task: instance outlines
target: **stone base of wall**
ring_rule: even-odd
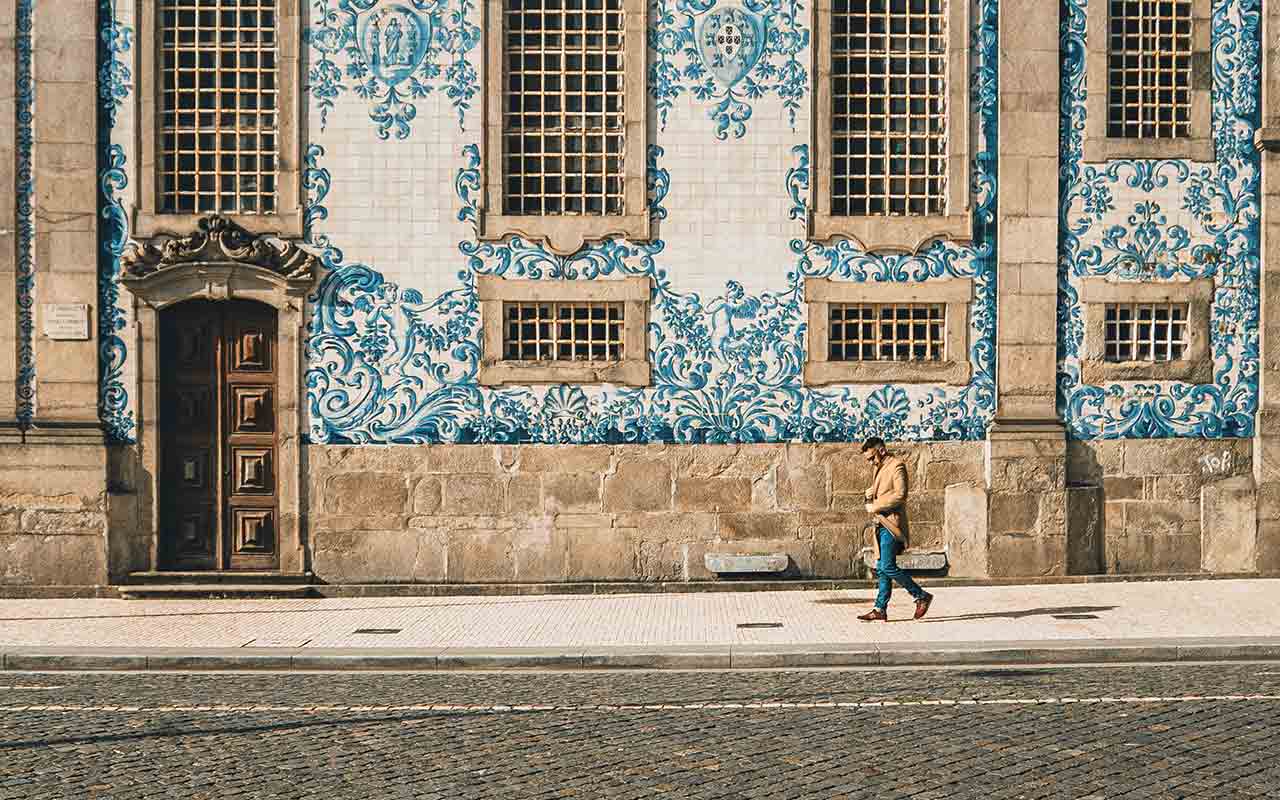
[[[1101,538],[1077,549],[1072,571],[1095,568],[1107,574],[1223,572],[1250,573],[1267,567],[1259,561],[1257,499],[1252,476],[1252,442],[1244,439],[1222,440],[1169,439],[1069,442],[1067,476],[1070,494],[1079,498],[1072,504],[1071,525],[1081,530],[1101,529]]]
[[[705,569],[705,554],[787,554],[787,571],[753,578],[864,578],[859,550],[875,544],[864,536],[863,490],[872,474],[856,445],[539,445],[307,446],[304,460],[307,548],[310,570],[325,583],[547,583],[585,581],[705,581],[723,578]],[[1274,568],[1280,502],[1254,485],[1252,443],[1247,440],[1135,440],[1068,443],[1066,449],[1063,533],[1042,536],[1043,505],[1011,503],[991,491],[983,442],[897,445],[909,468],[912,549],[947,553],[950,577],[1035,577],[1045,571],[1025,571],[1025,553],[1010,555],[1003,541],[1061,540],[1061,551],[1041,560],[1063,565],[1055,574],[1125,574],[1253,573]],[[136,447],[0,440],[0,586],[102,585],[149,566],[153,477],[141,468]]]
[[[790,445],[308,446],[306,506],[313,572],[325,582],[539,582],[603,580],[684,581],[716,579],[703,565],[707,552],[742,554],[787,553],[789,577],[859,578],[863,527],[868,521],[862,494],[872,474],[857,445]],[[912,548],[941,551],[946,546],[947,487],[984,485],[982,443],[930,443],[895,447],[908,463],[912,487],[909,502]],[[951,503],[958,515],[966,513],[966,503]]]
[[[107,581],[106,451],[101,444],[69,444],[63,441],[24,443],[16,435],[13,440],[0,441],[0,586],[106,585]]]

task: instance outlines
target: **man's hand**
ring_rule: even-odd
[[[864,495],[865,499],[869,501],[874,498],[875,491],[874,487],[869,487],[865,490]]]

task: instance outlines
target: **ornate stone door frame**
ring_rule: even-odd
[[[281,572],[300,574],[306,569],[301,507],[301,465],[303,346],[302,326],[305,297],[313,284],[318,259],[292,242],[268,235],[254,236],[227,219],[214,214],[199,221],[199,231],[186,235],[161,234],[132,248],[123,261],[122,284],[141,301],[138,314],[140,332],[138,416],[142,466],[152,480],[150,548],[150,569],[159,567],[160,499],[162,469],[157,415],[160,399],[159,310],[188,299],[252,300],[274,307],[278,313],[278,441],[279,540]]]

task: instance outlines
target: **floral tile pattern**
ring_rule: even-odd
[[[380,0],[312,0],[311,25],[305,36],[312,53],[305,91],[320,112],[321,132],[325,127],[329,112],[348,92],[369,104],[369,117],[380,139],[409,137],[417,112],[414,101],[442,89],[458,115],[459,125],[463,125],[479,88],[479,73],[469,56],[480,41],[479,15],[476,0],[406,0],[397,3]]]
[[[1073,438],[1246,437],[1252,435],[1258,400],[1259,340],[1259,158],[1252,141],[1260,120],[1260,3],[1256,0],[1214,0],[1212,18],[1212,121],[1216,160],[1209,165],[1175,160],[1116,159],[1103,165],[1082,163],[1085,116],[1085,33],[1087,3],[1103,0],[1065,0],[1062,29],[1062,101],[1060,190],[1058,408]],[[1137,280],[1212,278],[1216,281],[1210,336],[1215,375],[1213,384],[1197,385],[1172,382],[1111,383],[1101,386],[1082,385],[1080,363],[1084,326],[1079,292],[1080,278],[1102,275]]]
[[[372,149],[380,139],[408,138],[419,123],[414,101],[440,90],[464,124],[479,92],[479,10],[476,0],[312,0],[306,37],[310,51],[305,97],[320,122],[305,152],[306,234],[327,267],[310,301],[306,380],[308,436],[314,442],[648,442],[852,441],[873,434],[899,440],[982,440],[995,408],[997,1],[975,3],[971,91],[978,135],[973,164],[974,243],[935,242],[915,255],[868,254],[847,241],[821,246],[803,237],[810,192],[809,147],[798,130],[783,186],[793,232],[779,287],[757,292],[732,279],[713,292],[683,290],[665,241],[606,240],[565,259],[518,238],[499,244],[468,238],[457,241],[456,286],[432,295],[386,278],[391,266],[347,260],[329,219],[338,162],[326,163],[324,121],[339,101],[367,103]],[[1259,0],[1216,0],[1213,11],[1214,163],[1122,160],[1083,165],[1085,1],[1064,0],[1059,268],[1059,409],[1074,438],[1218,437],[1251,435],[1258,402],[1259,159],[1251,144],[1260,116]],[[662,147],[666,114],[681,97],[705,103],[717,139],[746,138],[754,101],[771,94],[780,100],[792,124],[811,98],[809,14],[800,0],[650,0],[650,90],[659,132],[648,156],[650,214],[668,218],[667,197],[682,178]],[[572,386],[483,388],[476,381],[480,352],[475,277],[484,274],[550,280],[646,275],[651,278],[650,387]],[[801,378],[807,330],[802,284],[810,275],[850,281],[899,282],[969,276],[977,289],[970,320],[972,381],[961,387],[914,385],[806,387]],[[1212,276],[1217,282],[1211,338],[1216,378],[1212,384],[1146,383],[1081,384],[1079,365],[1083,327],[1078,281],[1089,274],[1158,281]],[[136,433],[118,276],[136,167],[131,158],[134,40],[117,7],[130,0],[101,0],[99,56],[101,225],[99,334],[102,420],[113,441],[130,441]],[[23,173],[23,133],[30,130],[31,94],[23,95],[24,18],[29,70],[31,0],[19,0],[19,288],[35,279],[22,269],[22,210],[31,208],[30,146]],[[478,145],[435,155],[456,163],[456,219],[474,225],[481,179]],[[20,389],[34,399],[34,364],[20,334]],[[33,337],[29,288],[19,294],[20,333]]]
[[[798,0],[746,0],[741,6],[715,0],[650,0],[648,40],[651,52],[648,78],[649,92],[655,102],[660,128],[665,129],[668,113],[677,99],[687,94],[710,105],[707,114],[714,122],[716,138],[743,137],[752,114],[752,101],[773,93],[781,101],[794,131],[801,106],[810,91],[806,54],[810,37],[806,7]]]
[[[307,339],[309,436],[313,442],[673,442],[848,441],[875,434],[894,439],[982,439],[994,409],[994,260],[996,109],[995,43],[996,3],[985,2],[975,37],[979,50],[973,87],[983,145],[974,159],[975,245],[936,242],[915,255],[868,254],[844,240],[828,248],[795,237],[789,246],[796,259],[783,289],[750,295],[738,281],[728,280],[722,294],[709,299],[679,289],[679,277],[663,267],[664,240],[641,244],[610,239],[565,258],[518,238],[499,244],[469,240],[460,241],[459,286],[432,298],[388,280],[371,265],[345,262],[341,249],[322,231],[332,179],[318,144],[308,150],[306,171],[312,243],[322,249],[327,272],[311,302],[313,313]],[[477,385],[480,323],[474,276],[483,274],[546,280],[601,279],[622,275],[647,275],[653,283],[650,353],[653,386],[645,389],[569,385],[488,389]],[[853,281],[919,281],[951,277],[973,277],[978,291],[970,318],[973,378],[967,386],[805,387],[801,377],[805,351],[804,279],[814,275]],[[479,147],[468,145],[455,184],[461,221],[476,223],[480,177]],[[809,146],[797,145],[785,188],[792,203],[791,218],[804,220],[809,188]],[[661,220],[673,177],[662,165],[663,148],[652,146],[648,166],[651,214]],[[714,31],[735,27],[747,42],[769,26],[728,11],[702,21]],[[728,83],[748,75],[750,57],[719,60],[709,44],[702,53]]]

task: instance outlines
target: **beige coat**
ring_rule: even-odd
[[[877,471],[865,493],[867,499],[872,508],[875,521],[887,529],[905,546],[909,532],[906,505],[908,491],[907,468],[903,461],[893,456],[887,456]]]

